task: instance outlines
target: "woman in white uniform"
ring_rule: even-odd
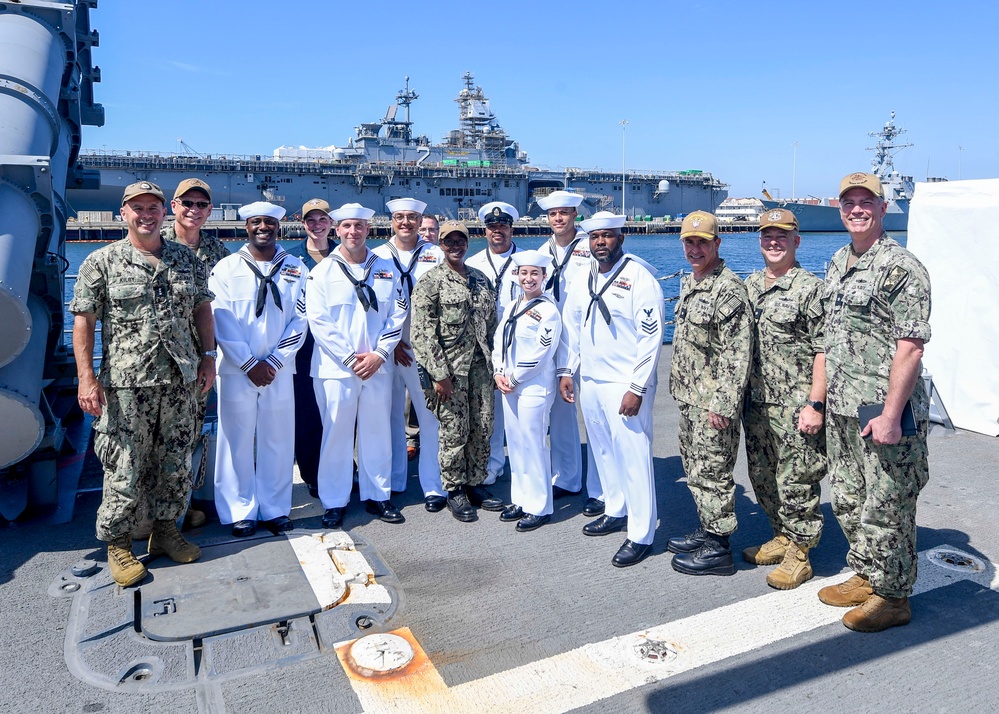
[[[494,379],[501,394],[511,473],[511,504],[502,512],[500,519],[508,522],[517,521],[516,531],[531,531],[548,522],[553,509],[550,448],[547,443],[550,410],[557,393],[555,358],[561,333],[561,319],[557,304],[543,292],[551,257],[536,251],[517,251],[510,256],[517,269],[516,279],[524,294],[507,307],[497,329],[493,350]]]

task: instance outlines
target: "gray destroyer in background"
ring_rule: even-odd
[[[485,95],[470,73],[463,75],[464,87],[455,99],[459,106],[459,128],[448,132],[441,144],[435,144],[425,135],[413,136],[410,106],[419,96],[409,88],[409,78],[381,121],[360,124],[346,146],[313,149],[286,147],[276,149],[273,156],[200,155],[195,153],[166,155],[135,151],[81,153],[81,166],[100,172],[100,188],[69,188],[68,199],[75,212],[117,210],[123,188],[137,180],[148,180],[170,189],[185,177],[197,177],[211,184],[216,206],[265,200],[294,208],[317,196],[335,206],[354,201],[380,210],[386,201],[405,196],[418,198],[428,204],[428,212],[442,217],[474,220],[478,208],[491,201],[509,202],[525,217],[542,214],[535,201],[554,190],[571,189],[586,197],[578,212],[584,218],[599,210],[621,211],[622,173],[588,169],[547,170],[529,166],[527,154],[501,129]],[[728,196],[727,185],[700,170],[643,173],[633,172],[626,175],[625,208],[629,216],[661,218],[698,210],[712,211]]]

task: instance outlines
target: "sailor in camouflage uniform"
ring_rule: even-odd
[[[448,221],[441,226],[440,245],[446,261],[425,274],[417,284],[413,292],[412,347],[417,361],[430,381],[424,383],[425,398],[439,421],[439,456],[442,484],[447,493],[447,505],[456,519],[466,522],[477,520],[475,506],[494,511],[504,510],[504,503],[484,488],[489,458],[489,442],[494,426],[493,395],[495,390],[491,357],[493,335],[497,326],[496,295],[486,275],[464,263],[468,245],[468,230],[460,221]]]
[[[229,249],[216,237],[202,229],[212,212],[212,199],[210,186],[199,178],[187,178],[178,184],[171,202],[171,209],[175,216],[175,222],[160,229],[163,239],[187,245],[204,264],[208,275],[219,261],[230,254]],[[204,424],[213,392],[199,394],[199,407],[196,414],[195,433],[196,446],[201,442]],[[185,528],[202,526],[207,521],[204,512],[190,507],[184,521]],[[194,465],[194,472],[198,472],[198,465]],[[199,494],[194,494],[193,498],[197,499]]]
[[[715,216],[699,210],[686,216],[680,230],[686,259],[693,268],[693,275],[684,277],[675,310],[676,322],[669,390],[678,403],[680,414],[679,442],[683,465],[700,520],[700,527],[690,534],[668,540],[668,550],[675,553],[671,566],[680,573],[695,575],[730,575],[735,573],[728,536],[736,529],[734,468],[739,444],[739,422],[752,354],[752,314],[745,286],[719,256],[720,243]]]
[[[930,338],[930,286],[928,273],[916,257],[884,233],[882,223],[886,208],[881,181],[873,174],[855,173],[843,178],[840,187],[840,215],[852,241],[833,256],[825,283],[825,337],[828,396],[827,435],[832,507],[851,547],[846,560],[855,574],[846,582],[819,590],[819,598],[828,605],[853,607],[842,620],[849,629],[871,632],[909,623],[912,614],[908,601],[917,577],[916,500],[929,478],[927,444],[929,400],[921,376],[922,347]],[[884,408],[864,426],[858,418],[858,408],[875,404]]]
[[[766,543],[743,550],[743,559],[756,564],[781,564],[766,577],[772,587],[788,590],[796,587],[814,576],[807,553],[820,539],[823,521],[819,507],[820,491],[819,484],[825,473],[825,436],[823,426],[825,391],[824,349],[822,341],[822,280],[800,267],[795,258],[800,239],[796,217],[789,210],[777,208],[760,215],[760,246],[766,267],[746,278],[746,286],[753,309],[755,337],[744,424],[749,475],[758,501],[769,520],[775,536]]]
[[[190,562],[200,557],[200,548],[182,538],[175,523],[185,508],[191,484],[191,460],[198,392],[208,392],[216,376],[213,356],[199,354],[198,344],[214,350],[212,316],[204,266],[189,249],[161,238],[159,231],[166,214],[165,197],[157,185],[142,180],[125,188],[121,216],[128,229],[127,238],[94,251],[82,264],[69,309],[75,315],[73,339],[79,378],[79,402],[83,411],[96,417],[94,448],[105,470],[103,496],[97,517],[97,537],[107,542],[110,574],[121,587],[141,582],[147,569],[132,553],[130,536],[144,501],[154,522],[147,549],[151,555],[166,554],[176,562]],[[103,356],[99,378],[93,372],[96,320],[102,323]]]

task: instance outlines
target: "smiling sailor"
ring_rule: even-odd
[[[545,289],[553,298],[561,311],[564,307],[570,285],[579,280],[586,281],[589,274],[591,258],[586,232],[576,226],[577,209],[584,198],[581,194],[559,190],[537,200],[539,207],[547,212],[548,222],[553,234],[539,251],[552,257],[552,266],[548,273]],[[581,454],[581,444],[575,405],[556,398],[552,405],[550,433],[554,498],[558,498],[575,494],[581,491],[583,474]],[[588,449],[587,480],[587,500],[582,513],[590,517],[601,515],[604,510],[603,493],[592,454]],[[579,387],[577,374],[575,389]]]
[[[208,280],[215,298],[212,304],[217,342],[220,352],[218,388],[219,420],[215,477],[215,500],[221,523],[233,525],[232,534],[240,538],[254,534],[257,520],[274,533],[294,529],[291,519],[295,420],[293,376],[296,368],[296,355],[306,336],[305,288],[308,271],[303,262],[276,245],[285,208],[265,202],[254,202],[239,209],[239,216],[245,220],[248,242],[235,254],[218,261]]]
[[[326,510],[322,520],[324,528],[340,528],[351,495],[353,449],[356,435],[360,498],[367,502],[366,510],[388,523],[403,523],[404,517],[390,501],[392,459],[390,422],[394,350],[399,343],[408,308],[408,297],[393,263],[368,250],[366,242],[373,210],[351,202],[330,213],[341,243],[311,273],[306,287],[306,307],[310,327],[316,342],[312,365],[317,401],[324,421],[319,473],[319,496]]]
[[[606,497],[604,515],[583,527],[583,533],[590,536],[606,535],[626,528],[628,537],[611,561],[616,568],[637,564],[650,550],[658,520],[652,457],[653,406],[657,387],[657,368],[663,337],[663,294],[658,282],[648,269],[624,253],[622,229],[626,218],[602,210],[580,225],[589,235],[589,248],[593,258],[587,282],[573,284],[563,312],[563,337],[558,356],[560,391],[566,402],[575,401],[574,373],[580,374],[580,401],[587,432]]]
[[[419,458],[419,476],[427,510],[433,512],[443,511],[446,501],[446,493],[441,482],[438,454],[438,422],[433,413],[427,408],[411,346],[411,330],[410,307],[407,308],[402,337],[393,354],[394,369],[391,412],[392,491],[401,492],[406,490],[408,473],[405,408],[407,389],[412,398],[412,409],[416,410],[423,448]],[[444,260],[443,254],[438,247],[420,237],[419,230],[427,204],[414,198],[398,198],[385,203],[391,216],[393,235],[386,243],[377,247],[373,252],[394,265],[408,302],[418,279]]]
[[[512,242],[513,224],[520,216],[515,207],[505,202],[496,201],[485,204],[478,212],[479,221],[484,224],[487,247],[467,260],[466,264],[484,273],[497,294],[497,319],[502,316],[505,309],[519,297],[521,291],[515,276],[516,267],[512,260],[512,255],[517,252],[517,246]],[[496,392],[494,402],[494,429],[490,442],[490,454],[485,485],[491,485],[502,475],[505,462],[503,412],[500,392]]]
[[[537,251],[520,251],[513,255],[518,281],[524,295],[507,308],[494,336],[492,358],[495,383],[501,395],[511,471],[511,504],[500,515],[502,521],[517,521],[516,529],[521,532],[533,530],[548,522],[553,509],[551,470],[551,453],[546,440],[552,403],[556,398],[555,357],[561,334],[561,316],[553,299],[543,292],[551,257]]]

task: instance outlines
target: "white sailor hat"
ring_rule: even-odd
[[[583,195],[572,192],[563,190],[559,190],[537,200],[538,206],[545,211],[556,208],[577,208],[583,200]]]
[[[355,219],[370,220],[375,212],[373,209],[366,208],[358,203],[348,203],[330,212],[330,217],[335,221],[340,221],[350,219]]]
[[[529,266],[534,266],[546,271],[550,267],[552,260],[551,256],[536,250],[526,250],[524,251],[516,251],[511,256],[511,260],[514,265],[518,267]]]
[[[607,211],[601,211],[594,214],[588,219],[581,222],[580,226],[583,231],[588,232],[599,230],[618,229],[623,227],[627,218],[622,215],[617,215]]]
[[[267,216],[275,219],[280,220],[285,216],[286,211],[283,207],[267,202],[259,201],[245,205],[238,209],[238,214],[241,219],[248,220],[253,217],[260,216]]]
[[[511,224],[520,218],[519,213],[513,205],[504,202],[497,201],[486,204],[479,209],[478,214],[479,221],[487,224],[495,222],[505,222]]]
[[[426,203],[413,198],[400,198],[387,201],[385,205],[390,214],[400,211],[409,211],[422,214],[427,207]]]

